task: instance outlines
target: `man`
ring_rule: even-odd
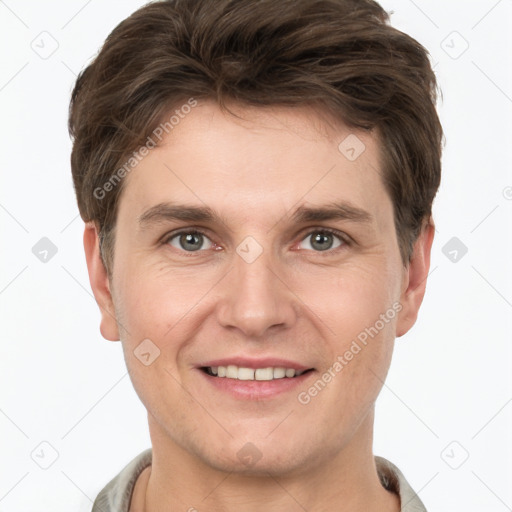
[[[133,386],[147,410],[152,448],[143,452],[103,489],[92,511],[354,511],[417,511],[426,510],[397,467],[372,452],[374,405],[388,371],[395,339],[412,328],[424,295],[434,229],[430,208],[439,185],[442,130],[435,110],[436,82],[425,50],[415,40],[391,27],[381,6],[368,0],[177,0],[150,3],[122,22],[107,39],[99,55],[77,79],[70,108],[70,130],[73,137],[72,170],[80,211],[85,223],[84,243],[91,286],[101,311],[101,334],[110,341],[121,340]]]

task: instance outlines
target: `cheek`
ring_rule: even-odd
[[[190,409],[189,397],[180,391],[178,362],[180,351],[186,348],[189,339],[193,337],[193,327],[190,320],[194,306],[205,292],[194,286],[187,286],[183,276],[178,273],[162,273],[157,267],[135,272],[135,265],[132,270],[126,268],[124,273],[118,272],[115,299],[117,317],[120,328],[123,352],[126,365],[135,390],[142,402],[157,417],[161,408],[176,412]]]
[[[377,396],[390,364],[395,337],[397,316],[400,310],[398,280],[394,272],[387,272],[385,267],[352,265],[322,275],[318,273],[312,281],[303,277],[301,298],[314,314],[309,318],[316,318],[316,324],[324,332],[325,366],[319,371],[319,378],[333,383],[326,386],[331,390],[323,395],[325,400],[334,402],[352,410],[364,410]],[[319,383],[314,394],[324,387]]]
[[[163,403],[171,411],[181,407],[186,410],[192,405],[186,401],[191,398],[182,392],[178,383],[182,380],[184,370],[187,370],[188,352],[203,325],[205,316],[211,307],[209,301],[212,284],[220,279],[215,275],[205,275],[205,272],[183,272],[180,268],[162,272],[162,264],[144,268],[144,272],[127,271],[123,276],[118,272],[119,285],[117,289],[116,311],[121,324],[120,331],[125,362],[135,389],[141,400],[147,408],[155,412]]]
[[[341,346],[366,328],[371,326],[379,319],[380,315],[386,313],[400,297],[400,281],[393,267],[364,262],[366,264],[351,264],[343,265],[338,268],[329,268],[306,272],[297,273],[293,286],[306,308],[312,311],[327,328],[327,332],[339,342]],[[392,331],[390,323],[386,323],[386,331]]]
[[[370,381],[375,381],[372,371],[378,375],[386,372],[390,362],[396,331],[396,324],[398,313],[402,306],[398,301],[399,295],[394,276],[381,270],[354,281],[343,280],[340,290],[340,301],[342,305],[337,315],[337,331],[342,342],[338,346],[338,352],[342,352],[343,357],[357,373],[354,378],[360,377]]]
[[[127,268],[122,279],[116,295],[119,299],[116,305],[119,312],[119,320],[123,322],[126,332],[126,339],[133,343],[136,337],[150,337],[160,344],[174,329],[179,330],[187,323],[185,319],[193,313],[194,307],[198,305],[211,287],[211,282],[215,282],[213,276],[204,275],[203,271],[189,272],[184,272],[179,269],[162,270],[162,266],[155,265],[136,273]]]

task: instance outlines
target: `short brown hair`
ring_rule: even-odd
[[[394,206],[395,226],[404,265],[410,260],[413,245],[425,220],[430,217],[433,200],[440,183],[442,131],[436,110],[437,85],[427,52],[416,40],[390,26],[388,14],[373,0],[165,0],[148,4],[120,23],[107,38],[98,56],[80,73],[73,91],[70,105],[69,128],[73,143],[71,166],[80,214],[85,221],[94,221],[99,229],[104,264],[111,270],[116,213],[123,181],[99,198],[97,191],[114,178],[116,171],[147,139],[170,109],[191,99],[214,99],[223,109],[228,99],[249,105],[320,106],[348,126],[365,130],[376,129],[382,146],[383,180]]]

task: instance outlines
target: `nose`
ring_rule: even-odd
[[[241,331],[246,338],[261,339],[278,330],[290,328],[296,320],[297,314],[297,300],[285,279],[281,276],[276,264],[272,264],[265,252],[250,264],[237,254],[234,255],[232,271],[227,275],[222,288],[222,294],[217,305],[217,320],[223,327]]]

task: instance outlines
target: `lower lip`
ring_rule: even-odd
[[[223,377],[215,377],[210,375],[199,369],[199,371],[207,381],[220,390],[230,393],[235,397],[239,399],[256,400],[271,398],[283,393],[291,391],[302,385],[304,387],[304,381],[310,377],[314,372],[314,370],[293,378],[287,377],[268,381],[246,380],[247,381]]]

